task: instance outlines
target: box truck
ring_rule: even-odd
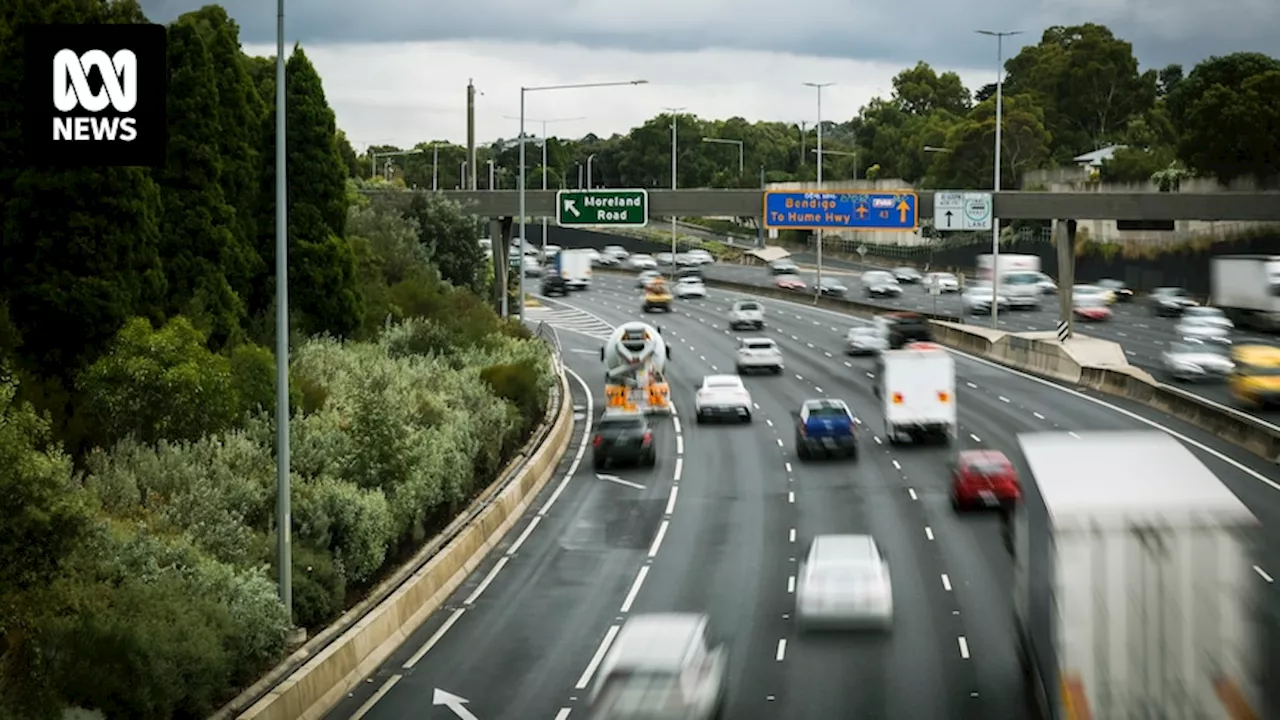
[[[589,288],[592,271],[592,249],[567,249],[556,253],[554,261],[557,271],[564,281],[567,287],[572,290],[584,290]]]
[[[1235,324],[1273,333],[1280,328],[1280,256],[1256,255],[1212,256],[1210,281],[1211,287],[1210,304],[1221,309]]]
[[[954,362],[951,354],[938,344],[915,342],[896,350],[886,350],[878,356],[874,391],[883,404],[886,437],[891,444],[932,440],[948,443],[955,437],[957,430]]]
[[[1261,547],[1260,524],[1243,503],[1186,447],[1162,431],[1020,434],[1017,439],[1032,476],[1023,481],[1023,504],[1013,512],[1013,607],[1027,689],[1042,720],[1104,720],[1134,718],[1237,720],[1280,717],[1280,708],[1265,705],[1267,662],[1266,582],[1255,569]]]

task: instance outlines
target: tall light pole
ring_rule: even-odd
[[[831,86],[836,83],[813,83],[805,82],[805,86],[815,88],[817,92],[817,176],[818,192],[823,193],[823,151],[822,92],[823,88]],[[823,233],[822,229],[818,229],[816,233],[817,276],[815,291],[815,304],[821,296],[822,280],[822,255]]]
[[[597,154],[593,153],[588,156],[586,162],[586,189],[593,189],[592,174],[592,163]]]
[[[276,301],[276,365],[277,503],[276,513],[277,537],[278,591],[291,627],[293,623],[291,531],[289,376],[288,276],[286,150],[286,83],[284,29],[284,0],[277,0],[276,108],[275,201]]]
[[[525,121],[538,123],[542,124],[542,134],[540,139],[542,147],[542,156],[541,161],[542,191],[548,190],[548,146],[547,125],[551,123],[577,121],[586,119],[580,116],[573,118],[564,118],[537,120],[525,118]],[[547,243],[547,234],[548,220],[544,216],[541,221],[542,227],[542,236],[541,247],[544,257]],[[510,116],[503,116],[507,119],[520,119]]]
[[[647,80],[633,80],[629,81],[526,87],[521,86],[520,93],[519,163],[518,176],[520,247],[521,265],[519,269],[519,290],[518,309],[520,317],[524,320],[524,281],[523,252],[526,228],[526,197],[525,116],[526,94],[532,92],[566,90],[641,85],[649,84]]]
[[[495,164],[493,159],[487,160],[488,170],[488,190],[494,190]]]
[[[1001,189],[1002,113],[1003,55],[1003,38],[1022,34],[1022,31],[1004,31],[976,30],[978,34],[997,38],[997,73],[996,118],[994,160],[994,193],[999,193]],[[992,290],[991,323],[993,329],[998,327],[999,247],[1000,225],[993,211],[992,262]]]
[[[677,158],[678,136],[678,116],[687,108],[681,107],[675,108],[667,107],[662,109],[671,114],[672,145],[671,150],[671,187],[673,191],[678,189],[678,171]],[[677,218],[673,215],[671,219],[671,277],[673,282],[676,274],[677,234]]]
[[[703,137],[701,142],[705,143],[722,144],[736,145],[738,149],[739,159],[739,177],[744,173],[744,142],[739,140]]]

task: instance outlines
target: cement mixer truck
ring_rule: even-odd
[[[606,397],[608,407],[642,411],[651,414],[665,414],[671,411],[669,388],[665,375],[665,365],[670,356],[670,350],[661,335],[659,328],[642,322],[630,322],[616,328],[599,354],[606,367]]]

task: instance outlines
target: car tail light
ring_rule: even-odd
[[[597,447],[601,445],[603,440],[602,435],[596,434],[593,438],[592,443],[593,447]]]
[[[903,394],[899,392],[892,393],[892,404],[902,404],[904,401]]]
[[[939,391],[937,394],[938,400],[943,403],[947,403],[950,402],[950,393],[943,391]]]
[[[651,431],[645,431],[642,438],[642,445],[646,447],[650,445],[652,440],[652,435]]]

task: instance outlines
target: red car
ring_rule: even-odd
[[[1009,508],[1019,503],[1021,498],[1021,487],[1014,466],[1002,452],[990,450],[967,450],[959,453],[951,468],[951,496],[953,508],[959,510],[977,507],[986,508],[1004,507]]]
[[[1103,304],[1090,304],[1078,304],[1074,306],[1073,311],[1074,315],[1084,321],[1091,322],[1097,322],[1109,320],[1113,314],[1110,308]]]
[[[804,290],[807,286],[797,275],[779,275],[774,278],[774,286],[780,289],[791,290]]]

